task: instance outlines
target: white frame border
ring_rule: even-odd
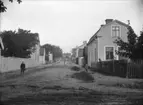
[[[115,58],[115,46],[113,45],[105,45],[104,48],[104,60],[107,61],[106,58],[106,47],[113,47],[113,55]]]

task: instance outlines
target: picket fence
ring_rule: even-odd
[[[141,60],[139,60],[135,62],[136,61],[129,62],[122,60],[118,61],[120,60],[115,60],[113,61],[104,61],[96,63],[93,63],[91,68],[96,71],[99,72],[104,73],[110,75],[118,76],[126,78],[143,78],[143,61]]]
[[[143,60],[137,60],[139,61],[129,62],[127,64],[127,76],[126,74],[127,78],[143,78]]]

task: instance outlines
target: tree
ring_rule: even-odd
[[[1,0],[0,1],[0,13],[5,12],[6,12],[7,7],[5,6],[3,1]],[[23,2],[21,0],[17,0],[18,4],[19,3]],[[9,2],[13,2],[13,0],[9,0]]]
[[[143,59],[143,31],[141,31],[140,36],[138,38],[137,47],[136,54],[138,58],[139,59]]]
[[[31,31],[29,30],[18,29],[17,33],[16,31],[5,31],[0,34],[1,38],[2,37],[5,49],[4,47],[4,50],[2,51],[2,55],[8,57],[12,57],[12,56],[16,57],[20,57],[25,58],[30,57],[31,53],[33,53],[35,50],[35,45],[39,43],[40,43],[39,38],[39,37],[38,33],[31,33]]]
[[[130,58],[131,60],[135,60],[139,57],[136,55],[137,51],[137,36],[134,32],[134,31],[130,25],[128,28],[127,37],[128,41],[126,42],[123,41],[120,37],[115,40],[115,42],[120,48],[119,52],[118,50],[117,53],[117,54],[121,56]]]
[[[49,52],[53,54],[53,58],[55,59],[61,57],[62,57],[63,53],[61,48],[58,46],[53,45],[49,44],[46,44],[41,47],[45,48],[46,55],[50,54],[49,53]],[[46,56],[46,60],[48,61],[48,56]]]

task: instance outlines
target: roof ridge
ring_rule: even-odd
[[[94,39],[95,36],[97,36],[97,33],[101,30],[101,26],[91,38],[90,38],[88,43],[87,44],[87,45],[91,43]]]

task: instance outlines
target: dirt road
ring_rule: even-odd
[[[68,62],[65,66],[63,62],[61,62],[51,65],[45,65],[27,70],[24,75],[20,75],[20,71],[15,71],[1,74],[0,78],[1,82],[0,85],[1,99],[4,105],[137,105],[142,105],[143,93],[142,89],[136,89],[126,88],[111,86],[107,83],[107,78],[112,83],[108,82],[111,84],[113,83],[113,78],[100,75],[100,74],[94,74],[93,76],[95,75],[95,81],[92,83],[86,83],[72,78],[69,76],[75,72],[76,71],[71,71],[70,68],[73,65],[69,63]],[[120,78],[119,80],[123,82],[125,80]],[[128,83],[132,81],[137,81],[133,80],[129,80]],[[139,81],[143,81],[141,80],[136,80]]]

